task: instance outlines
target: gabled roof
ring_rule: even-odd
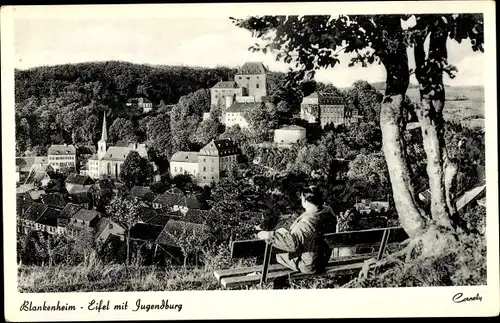
[[[48,207],[49,206],[40,203],[34,202],[22,216],[22,218],[23,218],[30,221],[36,222],[38,219],[42,214]]]
[[[74,145],[69,145],[63,144],[65,145],[51,145],[48,149],[48,155],[76,155],[76,149]]]
[[[71,173],[66,179],[65,183],[75,184],[80,185],[91,185],[95,182],[88,176],[87,176]]]
[[[107,217],[101,217],[98,221],[96,225],[96,231],[95,235],[98,236],[111,224],[113,226],[117,226],[123,230],[124,230],[124,228],[118,224]]]
[[[130,238],[132,239],[144,241],[150,241],[152,242],[156,240],[162,231],[163,227],[164,226],[160,226],[144,223],[136,223],[130,230]]]
[[[49,207],[42,213],[42,214],[36,222],[45,225],[55,227],[57,226],[58,218],[59,215],[61,211],[57,209]]]
[[[63,194],[57,193],[51,193],[47,194],[43,194],[39,197],[42,203],[52,207],[60,208],[60,209],[64,208],[66,204],[67,204],[62,195]]]
[[[188,208],[189,209],[199,209],[202,207],[202,203],[200,199],[200,195],[184,195],[179,199],[175,205],[183,206]]]
[[[86,208],[82,208],[79,210],[74,214],[73,213],[72,219],[76,219],[82,221],[89,222],[95,219],[96,218],[100,217],[100,213],[98,211],[85,209]]]
[[[73,215],[81,209],[82,209],[82,206],[76,204],[70,203],[68,203],[61,211],[60,216],[58,217],[68,219],[72,218]]]
[[[169,219],[168,215],[160,211],[150,208],[145,208],[141,213],[140,217],[143,222],[146,223],[154,225],[163,226],[167,223]]]
[[[144,144],[139,144],[136,150],[133,146],[121,147],[115,146],[109,147],[102,159],[107,160],[124,161],[129,153],[132,151],[137,151],[141,157],[147,158],[147,153],[146,148]]]
[[[70,189],[68,191],[69,194],[73,194],[86,193],[90,190],[91,185],[82,186],[78,185],[77,185],[70,187]]]
[[[249,110],[258,109],[262,103],[260,102],[234,102],[233,105],[226,109],[226,113],[244,113],[244,112]]]
[[[239,70],[237,74],[238,75],[246,75],[263,74],[267,73],[267,69],[262,62],[247,62],[243,64],[243,65]]]
[[[174,153],[171,158],[171,162],[181,162],[194,163],[198,163],[198,157],[199,153],[197,152],[183,151],[179,151],[175,153]]]
[[[239,88],[239,85],[234,81],[220,81],[215,85],[211,88],[226,88],[224,89],[231,88]]]
[[[178,204],[176,203],[184,196],[179,194],[174,194],[166,192],[165,193],[158,195],[153,201],[153,203],[155,203],[163,205],[169,207],[171,207]]]
[[[74,193],[70,193],[69,195],[69,199],[72,203],[79,204],[85,204],[89,202],[89,199],[88,192],[78,192]]]
[[[213,140],[201,149],[199,155],[204,156],[213,156],[214,154],[218,156],[224,156],[231,155],[239,153],[239,149],[235,142],[230,139],[225,139]]]
[[[170,219],[165,226],[157,238],[156,243],[168,246],[179,247],[178,242],[179,239],[185,232],[190,235],[196,235],[202,239],[207,236],[208,227],[204,225],[182,221],[174,220]]]

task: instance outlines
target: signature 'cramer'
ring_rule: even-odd
[[[454,303],[460,303],[472,301],[482,301],[482,297],[481,297],[478,292],[477,295],[472,297],[464,297],[463,293],[458,293],[454,295],[452,299]]]

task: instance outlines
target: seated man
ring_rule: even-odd
[[[335,232],[336,223],[336,219],[330,207],[325,206],[321,192],[316,187],[312,186],[304,190],[301,194],[301,199],[302,205],[305,210],[291,225],[289,231],[282,227],[276,231],[262,231],[258,233],[259,238],[263,239],[270,243],[276,248],[288,252],[276,254],[276,261],[281,264],[295,271],[310,274],[318,273],[324,270],[330,258],[332,251],[326,243],[323,236],[326,233]]]

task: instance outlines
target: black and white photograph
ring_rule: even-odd
[[[385,11],[359,7],[344,12],[333,4],[311,3],[316,13],[286,11],[286,3],[276,3],[266,12],[266,4],[209,5],[204,15],[200,5],[161,5],[135,12],[126,6],[83,6],[80,17],[76,8],[56,6],[2,8],[2,21],[9,8],[10,34],[1,43],[10,42],[11,102],[2,101],[4,191],[17,192],[4,197],[4,230],[12,252],[4,255],[14,270],[9,277],[17,300],[11,307],[32,317],[107,312],[136,312],[164,319],[189,310],[189,294],[177,302],[173,293],[144,300],[137,296],[121,301],[94,295],[75,305],[66,295],[160,292],[218,291],[230,300],[233,291],[268,292],[271,299],[307,290],[334,291],[337,298],[359,288],[374,293],[387,288],[450,288],[443,301],[453,308],[497,303],[485,315],[498,313],[498,231],[496,138],[496,97],[495,38],[490,37],[494,6],[490,1],[457,1],[406,12],[390,12],[398,2],[385,3]],[[189,14],[161,15],[172,8]],[[26,298],[39,293],[48,299]],[[212,298],[207,293],[191,301]]]

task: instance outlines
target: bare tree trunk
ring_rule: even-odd
[[[130,263],[130,231],[131,230],[127,229],[127,233],[126,250],[126,264],[129,265]]]
[[[408,235],[413,238],[422,234],[427,226],[426,220],[418,205],[412,182],[412,172],[409,165],[403,131],[405,130],[405,111],[403,111],[403,103],[409,83],[409,70],[407,53],[403,38],[400,19],[396,17],[383,17],[383,23],[390,27],[393,32],[387,40],[391,47],[377,49],[387,74],[385,95],[381,105],[380,124],[382,135],[382,145],[389,172],[395,205],[401,225]]]
[[[445,102],[445,90],[443,80],[443,68],[447,63],[447,51],[446,47],[447,31],[439,26],[431,25],[422,34],[417,37],[414,54],[416,66],[416,76],[420,86],[421,103],[417,108],[417,114],[421,127],[424,149],[427,156],[427,171],[431,196],[431,215],[436,225],[450,229],[454,228],[450,217],[456,213],[453,194],[454,186],[454,180],[457,170],[456,166],[450,161],[444,139],[444,127],[443,110]],[[424,42],[429,37],[429,48],[426,53]]]

